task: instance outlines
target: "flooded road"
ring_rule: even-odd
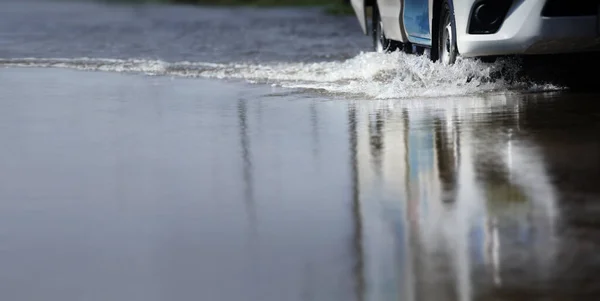
[[[451,67],[438,66],[416,56],[368,54],[369,38],[361,36],[353,17],[331,17],[314,10],[217,9],[151,6],[108,6],[88,3],[4,1],[0,3],[0,136],[5,142],[0,152],[0,295],[3,300],[305,300],[423,300],[432,301],[595,300],[600,298],[600,205],[600,106],[597,94],[558,92],[553,84],[508,80],[513,61],[485,64],[468,60]]]

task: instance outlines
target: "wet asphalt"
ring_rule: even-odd
[[[88,71],[34,67],[0,67],[0,200],[0,296],[2,300],[113,300],[117,301],[216,300],[425,300],[430,301],[600,300],[600,108],[598,92],[495,92],[432,98],[371,99],[236,80],[155,76],[107,71]],[[109,6],[100,4],[32,1],[0,1],[0,58],[57,58],[150,59],[228,63],[318,62],[344,60],[369,49],[369,39],[361,35],[354,18],[328,16],[315,9],[194,8],[185,6]]]

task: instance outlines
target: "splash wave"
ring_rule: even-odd
[[[484,63],[477,60],[459,59],[455,65],[446,66],[432,62],[424,57],[399,53],[383,54],[370,52],[360,54],[353,58],[343,61],[311,63],[241,64],[219,64],[199,62],[171,62],[135,59],[128,60],[87,58],[69,59],[53,58],[45,59],[33,58],[11,59],[0,59],[0,66],[11,67],[49,67],[99,71],[144,73],[150,75],[159,75],[229,79],[241,79],[256,83],[264,83],[284,87],[317,90],[329,93],[349,94],[377,99],[458,96],[493,92],[557,90],[561,87],[547,84],[537,84],[518,79],[519,66],[517,61],[501,60],[495,63]]]

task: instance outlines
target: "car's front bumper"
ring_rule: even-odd
[[[499,30],[492,34],[469,34],[468,29],[471,10],[476,0],[454,0],[454,8],[457,33],[457,47],[461,55],[466,57],[496,55],[527,54],[542,54],[600,50],[600,36],[597,16],[565,17],[543,17],[541,13],[547,0],[516,0]]]

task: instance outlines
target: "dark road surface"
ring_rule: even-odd
[[[0,299],[10,301],[175,301],[184,300],[463,301],[600,300],[600,106],[598,94],[565,92],[545,83],[509,81],[490,74],[516,66],[511,60],[489,64],[465,60],[452,67],[437,66],[418,56],[367,54],[369,44],[352,17],[331,17],[314,10],[218,9],[152,6],[112,6],[67,2],[55,3],[30,1],[0,1],[0,137],[4,142],[0,152]]]

